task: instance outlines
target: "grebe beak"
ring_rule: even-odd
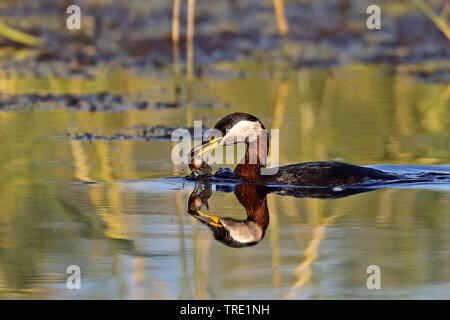
[[[197,209],[192,209],[194,210],[189,210],[189,213],[204,222],[211,226],[217,227],[218,228],[222,228],[223,226],[219,219],[219,217],[212,215],[207,214]]]
[[[191,157],[198,156],[199,156],[216,148],[219,146],[221,141],[222,141],[223,137],[217,137],[219,138],[215,138],[208,142],[200,146],[196,147],[194,147],[191,151]]]

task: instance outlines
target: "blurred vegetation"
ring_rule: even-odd
[[[447,23],[446,19],[438,15],[434,12],[432,8],[431,8],[422,0],[412,0],[433,22],[446,36],[450,41],[450,28],[448,24]]]
[[[231,296],[281,298],[321,297],[327,286],[338,290],[338,297],[352,296],[349,292],[366,282],[365,266],[381,261],[386,270],[383,286],[393,286],[406,296],[410,288],[450,282],[448,244],[449,210],[448,193],[419,189],[378,191],[338,200],[298,199],[273,195],[268,196],[271,219],[268,234],[260,244],[245,251],[226,248],[212,240],[208,232],[185,214],[188,187],[157,181],[162,177],[186,175],[186,168],[173,165],[170,160],[172,143],[167,141],[72,141],[66,134],[89,132],[108,135],[118,132],[135,132],[136,127],[158,125],[177,127],[192,126],[193,120],[204,119],[205,126],[212,126],[220,117],[239,110],[257,115],[268,128],[280,128],[280,164],[337,159],[362,165],[377,164],[437,165],[450,163],[450,86],[442,78],[432,81],[434,75],[449,68],[448,61],[395,64],[355,64],[323,69],[307,68],[255,57],[211,62],[199,46],[190,83],[180,75],[184,70],[176,58],[173,64],[130,68],[94,59],[102,47],[114,47],[115,41],[136,40],[138,50],[144,38],[167,37],[170,44],[170,20],[147,25],[138,19],[155,12],[171,17],[171,2],[157,1],[152,8],[144,1],[137,1],[126,11],[116,10],[130,4],[119,1],[105,0],[86,3],[87,28],[79,34],[61,37],[61,43],[52,44],[62,50],[63,59],[32,49],[0,47],[0,95],[2,99],[26,94],[54,95],[108,92],[151,102],[182,102],[179,107],[118,112],[84,112],[69,110],[50,101],[43,105],[3,106],[0,110],[0,202],[0,298],[45,298],[78,297],[65,289],[65,270],[68,265],[78,264],[86,276],[84,298],[227,298]],[[13,13],[4,23],[21,30],[37,30],[40,37],[46,32],[41,25],[56,33],[61,27],[62,2],[48,1],[49,15],[39,16],[44,5],[31,1],[18,1],[19,7],[34,14],[33,19],[18,19]],[[315,27],[313,32],[328,35],[328,41],[317,43],[305,36],[309,25],[287,12],[292,38],[292,52],[306,57],[333,56],[328,29]],[[215,19],[221,11],[229,12],[228,2],[198,1],[198,35],[246,31],[231,19]],[[250,12],[253,18],[249,23],[254,28],[263,25],[268,34],[277,34],[272,0],[253,8],[245,1],[231,1],[233,12]],[[216,194],[210,203],[219,216],[242,217],[244,211],[231,194]],[[383,5],[391,16],[409,17],[416,9],[411,1],[391,1]],[[124,27],[107,20],[104,26],[95,9],[108,8],[112,20],[124,12]],[[345,32],[361,32],[365,26],[353,20],[346,25]],[[416,42],[391,51],[401,57],[418,46]],[[138,25],[145,26],[123,38],[117,29]],[[345,21],[347,1],[340,1],[340,17]],[[434,13],[444,5],[444,1],[432,1]],[[341,278],[339,283],[326,283],[335,273]],[[386,19],[387,27],[396,26],[396,20]],[[297,1],[285,1],[285,7],[297,5]],[[431,15],[436,24],[445,30],[440,20]],[[27,68],[38,59],[38,69]],[[12,7],[11,3],[0,3],[2,9]],[[314,7],[317,2],[305,1],[300,2]],[[205,102],[212,108],[198,107]],[[443,8],[441,19],[447,19]],[[381,43],[384,37],[374,35]]]

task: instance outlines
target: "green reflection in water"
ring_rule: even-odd
[[[134,189],[136,185],[118,180],[155,178],[186,174],[185,169],[170,162],[171,143],[167,141],[98,141],[92,142],[70,140],[66,133],[94,132],[109,135],[143,125],[192,126],[192,120],[205,119],[205,126],[212,126],[218,118],[237,110],[257,115],[270,128],[280,128],[280,163],[285,164],[304,161],[340,159],[357,164],[449,164],[450,129],[449,86],[420,83],[406,76],[398,76],[393,67],[356,65],[332,70],[293,70],[243,61],[210,66],[210,75],[194,80],[190,107],[167,109],[130,110],[116,113],[75,111],[49,105],[46,110],[32,108],[18,112],[0,110],[0,194],[2,206],[0,218],[0,297],[5,298],[192,298],[381,297],[448,296],[450,253],[447,249],[450,205],[448,192],[418,189],[408,190],[383,190],[336,200],[298,199],[268,195],[268,204],[272,217],[268,236],[255,247],[239,250],[228,248],[212,240],[207,230],[186,215],[186,201],[190,190],[177,185],[151,186]],[[0,93],[4,96],[33,93],[48,94],[111,92],[154,102],[186,102],[185,87],[177,99],[172,86],[172,69],[156,74],[142,75],[129,70],[99,71],[95,80],[21,77],[0,75]],[[229,194],[214,194],[210,202],[217,215],[241,218],[244,213],[238,202]],[[383,270],[383,293],[365,290],[365,267],[379,263]],[[67,290],[65,284],[67,265],[78,264],[83,271],[83,289],[79,292]],[[206,103],[217,104],[217,109],[198,106]],[[74,184],[80,181],[101,182],[97,184]]]

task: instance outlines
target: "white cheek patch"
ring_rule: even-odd
[[[223,144],[230,144],[234,143],[245,142],[247,138],[251,141],[257,138],[261,130],[262,130],[259,124],[251,121],[240,121],[230,129],[224,137]]]
[[[229,234],[232,239],[241,243],[248,243],[257,242],[261,240],[263,235],[263,231],[259,225],[253,221],[237,221],[230,219],[221,219],[220,221],[221,223],[229,233]]]

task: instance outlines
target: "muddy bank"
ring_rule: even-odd
[[[186,102],[163,102],[161,101],[151,102],[141,99],[136,100],[124,95],[113,94],[106,92],[102,92],[95,94],[86,94],[82,95],[68,94],[61,95],[55,94],[31,94],[17,95],[9,97],[3,97],[0,101],[0,110],[7,111],[24,111],[31,108],[37,109],[43,111],[58,108],[66,108],[74,110],[94,112],[98,111],[107,112],[111,112],[126,111],[135,109],[139,110],[154,109],[169,109],[182,108],[186,106]],[[193,106],[203,108],[228,107],[228,105],[218,102],[205,102],[203,103],[192,103]]]
[[[171,140],[172,135],[175,130],[185,129],[189,132],[190,136],[194,137],[194,127],[189,127],[183,128],[162,126],[161,124],[157,126],[139,126],[128,128],[122,129],[121,132],[117,132],[113,135],[109,135],[99,134],[94,132],[72,133],[66,134],[71,138],[77,140],[86,141],[90,142],[100,140],[110,141],[125,140],[138,140],[142,141],[159,140]],[[202,127],[200,132],[203,134],[209,128],[205,127]]]
[[[400,72],[401,75],[403,73],[413,77],[418,81],[420,81],[426,83],[450,83],[450,66],[446,66],[448,67],[443,67],[438,69],[428,70],[422,69],[424,70],[411,70]]]
[[[173,63],[174,48],[170,36],[172,13],[172,1],[154,1],[150,4],[139,1],[105,1],[100,4],[85,0],[77,2],[83,13],[82,28],[79,32],[65,29],[66,3],[56,0],[44,0],[42,5],[31,5],[26,1],[2,4],[2,16],[5,22],[46,40],[47,44],[39,49],[34,49],[30,57],[18,60],[13,57],[4,60],[1,69],[42,74],[52,73],[62,76],[78,75],[85,77],[93,77],[92,68],[110,64],[125,68],[148,68],[157,69]],[[327,68],[355,62],[398,64],[422,63],[429,61],[448,61],[450,54],[448,40],[423,12],[409,2],[398,2],[382,5],[381,30],[368,30],[366,25],[368,1],[342,0],[338,1],[286,1],[286,14],[289,25],[288,45],[291,54],[288,60],[297,68],[308,68],[312,67]],[[196,72],[201,72],[201,65],[246,58],[254,60],[285,60],[282,41],[279,36],[273,10],[272,1],[227,1],[211,6],[207,0],[198,0],[196,6],[194,47]],[[186,7],[183,1],[180,18],[181,31],[179,47],[180,63],[184,64],[186,43],[185,31],[186,19]],[[0,46],[18,46],[0,38]],[[441,12],[443,8],[438,4],[434,11]]]

